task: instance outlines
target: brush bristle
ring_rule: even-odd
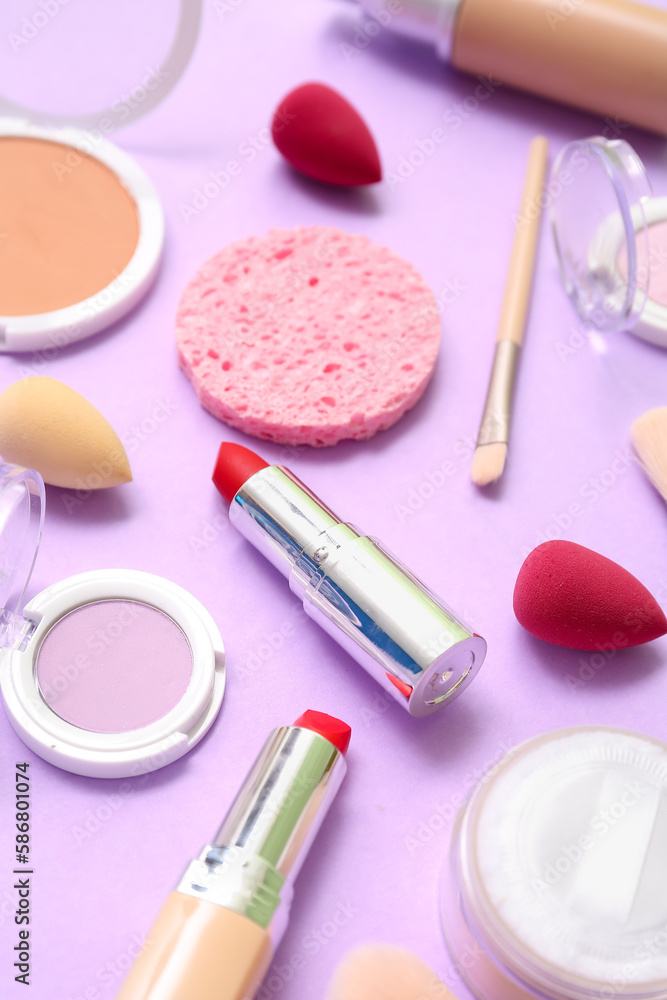
[[[632,441],[640,459],[641,464],[649,478],[661,495],[667,501],[667,405],[650,410],[637,419],[633,424],[631,430]]]
[[[432,970],[410,951],[389,945],[378,944],[359,947],[348,954],[338,967],[329,989],[327,1000],[457,1000]]]
[[[478,446],[475,451],[471,471],[471,477],[474,483],[479,486],[485,486],[497,480],[502,474],[505,466],[507,455],[507,443],[493,443]]]

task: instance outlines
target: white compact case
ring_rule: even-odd
[[[667,744],[640,733],[605,727],[579,727],[546,733],[510,751],[482,780],[458,816],[443,877],[441,909],[443,927],[457,972],[481,1000],[615,1000],[665,1000],[667,993]]]
[[[153,771],[183,756],[202,739],[214,722],[222,702],[225,685],[224,646],[217,626],[200,602],[182,588],[159,576],[132,570],[97,570],[76,575],[49,586],[22,608],[22,601],[39,546],[44,515],[45,490],[38,472],[11,465],[0,465],[0,673],[0,686],[8,718],[21,739],[39,756],[59,767],[78,774],[99,777],[135,776]],[[106,630],[85,626],[74,641],[70,632],[75,615],[107,615]],[[48,649],[49,673],[37,669]],[[49,681],[48,698],[44,689],[46,675]]]
[[[88,337],[111,325],[135,307],[148,291],[156,276],[162,252],[164,239],[164,215],[157,191],[146,173],[130,155],[106,139],[99,139],[93,146],[85,130],[72,127],[44,127],[25,120],[0,117],[0,137],[22,138],[56,143],[71,147],[73,155],[80,150],[95,158],[111,170],[131,196],[136,208],[139,232],[137,244],[130,260],[122,272],[108,285],[86,299],[50,312],[27,315],[0,316],[0,351],[9,352],[59,348]]]
[[[100,162],[112,172],[131,197],[137,213],[138,239],[132,257],[122,271],[107,284],[85,299],[51,311],[22,315],[0,315],[0,352],[55,350],[99,332],[117,321],[136,306],[149,289],[157,273],[162,252],[165,228],[163,210],[157,191],[146,173],[132,157],[104,136],[126,127],[145,115],[161,102],[177,83],[188,65],[197,40],[201,16],[201,0],[180,0],[180,15],[173,43],[161,66],[155,68],[153,85],[141,87],[140,98],[123,108],[122,120],[112,106],[87,115],[57,115],[22,106],[0,96],[0,145],[3,138],[16,138],[55,143],[68,147],[76,163],[81,152]]]

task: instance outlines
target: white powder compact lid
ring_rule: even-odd
[[[0,689],[8,719],[20,738],[38,755],[57,766],[78,774],[99,777],[141,776],[178,759],[195,746],[212,726],[220,710],[225,687],[225,662],[223,642],[217,626],[202,604],[183,588],[159,576],[135,570],[113,569],[86,571],[51,584],[24,605],[23,601],[41,539],[45,496],[43,480],[37,471],[0,463]]]
[[[667,197],[653,197],[651,185],[644,166],[636,151],[625,141],[594,137],[569,143],[560,153],[553,167],[549,184],[551,224],[564,287],[583,322],[589,327],[608,332],[628,330],[648,341],[667,348]]]
[[[613,728],[574,728],[553,732],[529,741],[507,755],[476,790],[460,818],[451,860],[459,895],[459,918],[449,913],[445,929],[449,939],[467,940],[461,930],[449,932],[456,919],[466,921],[466,932],[484,958],[470,974],[476,992],[492,989],[499,996],[573,998],[612,997],[667,998],[667,745],[646,735]]]

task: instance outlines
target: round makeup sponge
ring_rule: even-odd
[[[179,359],[203,406],[218,418],[251,435],[286,444],[325,446],[346,438],[364,439],[393,424],[418,401],[433,371],[440,340],[440,318],[434,296],[417,270],[390,250],[373,243],[366,237],[323,227],[302,227],[291,230],[273,230],[264,238],[251,237],[232,244],[206,262],[184,291],[178,311],[176,326]]]
[[[5,461],[35,469],[41,474],[45,482],[56,486],[90,490],[131,482],[132,476],[126,452],[114,430],[98,410],[81,395],[60,381],[45,376],[32,376],[13,383],[0,395],[0,454]]]
[[[518,575],[514,592],[514,612],[521,625],[536,637],[554,644],[575,649],[623,648],[643,644],[667,633],[667,620],[660,606],[647,589],[631,574],[618,564],[590,549],[572,542],[555,540],[542,543],[527,557]]]
[[[272,136],[275,146],[292,166],[303,173],[323,182],[345,186],[365,185],[378,182],[383,178],[378,152],[371,133],[362,118],[347,100],[335,90],[321,83],[308,83],[298,87],[285,96],[276,110],[271,125]]]

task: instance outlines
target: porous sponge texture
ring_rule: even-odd
[[[419,400],[433,371],[440,342],[440,317],[433,293],[416,269],[389,249],[373,243],[368,238],[327,227],[300,227],[290,230],[273,230],[264,238],[251,237],[231,244],[206,262],[185,289],[177,313],[176,327],[179,361],[203,406],[218,418],[250,435],[288,445],[330,446],[345,438],[365,439],[393,424]]]
[[[515,615],[522,626],[536,637],[554,644],[580,650],[611,649],[630,647],[651,641],[667,632],[667,620],[660,606],[644,585],[620,565],[592,550],[567,540],[553,540],[541,544],[528,555],[517,577],[513,599]]]

